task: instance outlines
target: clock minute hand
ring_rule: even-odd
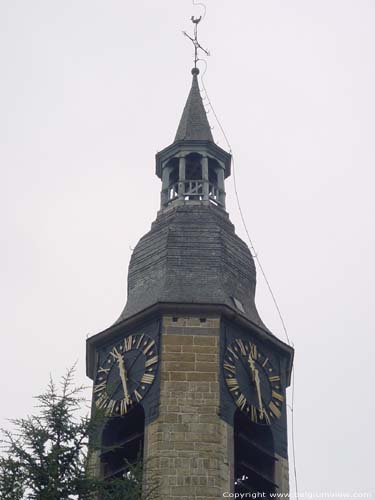
[[[124,394],[125,398],[127,402],[129,401],[129,397],[127,385],[127,374],[123,358],[121,354],[116,350],[116,356],[119,368],[121,381],[123,386]]]
[[[260,384],[259,373],[256,367],[253,359],[250,353],[249,356],[248,361],[251,369],[252,375],[252,379],[255,384],[258,400],[260,414],[260,418],[263,419],[264,410],[263,407],[262,401]]]
[[[260,384],[259,375],[259,373],[257,369],[255,369],[255,382],[258,398],[259,408],[260,412],[260,416],[261,420],[263,419],[264,411],[262,401]]]

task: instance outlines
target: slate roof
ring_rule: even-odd
[[[175,138],[175,141],[187,140],[185,141],[194,140],[204,140],[214,142],[210,127],[202,100],[199,88],[197,76],[200,70],[194,69],[192,71],[193,75],[192,86],[185,105]]]
[[[233,296],[243,304],[243,316],[267,331],[259,316],[255,304],[256,271],[253,259],[247,246],[235,233],[233,224],[229,220],[228,214],[221,209],[211,204],[197,204],[187,203],[159,213],[149,232],[143,236],[135,248],[130,262],[128,276],[128,297],[126,306],[117,322],[124,320],[157,303],[210,304],[222,304],[236,310]]]

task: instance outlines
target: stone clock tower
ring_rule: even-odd
[[[127,303],[120,317],[111,327],[87,340],[87,374],[94,382],[93,396],[94,404],[105,411],[108,418],[101,434],[102,452],[96,455],[97,473],[106,478],[123,477],[126,472],[125,459],[131,462],[144,458],[146,483],[151,474],[158,487],[157,498],[161,500],[184,499],[216,500],[230,493],[257,493],[288,492],[286,393],[292,370],[293,350],[273,335],[260,319],[255,304],[256,271],[253,259],[247,246],[236,234],[225,208],[225,180],[231,175],[231,155],[215,144],[201,98],[197,77],[199,70],[194,67],[191,89],[173,143],[156,155],[156,175],[162,180],[160,209],[150,231],[141,238],[134,251],[129,266]]]

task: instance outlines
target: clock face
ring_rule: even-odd
[[[236,404],[242,412],[248,414],[252,422],[262,425],[270,425],[281,417],[284,398],[282,394],[280,375],[271,363],[268,357],[260,351],[255,343],[238,338],[231,343],[227,348],[224,357],[224,375],[227,386]]]
[[[98,369],[93,390],[96,406],[104,411],[109,416],[121,416],[126,414],[138,403],[142,400],[154,381],[158,364],[158,354],[155,340],[144,334],[138,334],[130,335],[114,346]]]

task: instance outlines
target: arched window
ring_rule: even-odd
[[[101,456],[102,474],[104,479],[121,478],[127,473],[127,463],[135,464],[137,462],[142,460],[143,456],[144,432],[144,411],[140,403],[127,415],[120,417],[109,418],[102,434],[102,451]]]
[[[202,200],[203,198],[204,187],[202,167],[202,157],[197,153],[191,153],[186,156],[185,173],[184,191],[183,195],[185,200]]]
[[[201,156],[197,153],[191,153],[186,156],[185,179],[188,180],[202,180],[203,174],[202,176],[202,171]]]
[[[265,425],[254,424],[247,415],[246,415],[237,408],[234,419],[234,441],[235,467],[234,476],[235,480],[234,491],[237,493],[263,493],[267,494],[275,492],[275,465],[274,446],[272,432],[269,426]]]

